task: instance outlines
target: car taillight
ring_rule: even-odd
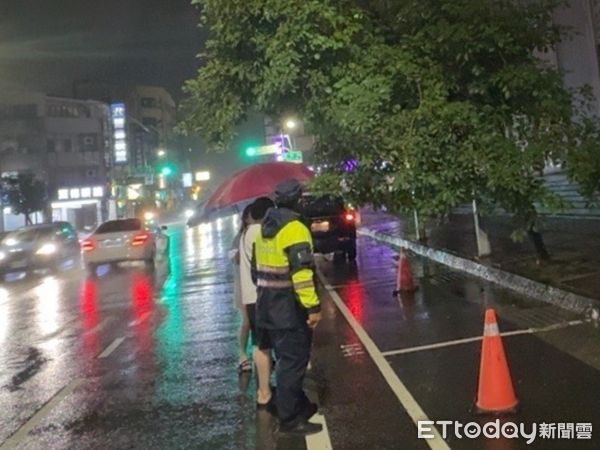
[[[95,241],[91,239],[86,239],[81,243],[81,247],[83,251],[84,252],[88,252],[93,251],[96,247]]]
[[[148,240],[150,236],[150,234],[146,232],[142,232],[144,233],[137,234],[133,239],[131,243],[132,246],[140,246],[145,244]]]
[[[353,212],[349,211],[347,211],[344,216],[346,221],[348,222],[352,222],[355,220],[355,216]]]

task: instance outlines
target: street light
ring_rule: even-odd
[[[157,154],[158,154],[159,158],[160,156],[161,158],[166,156],[166,151],[162,149],[160,150],[159,150]]]
[[[295,120],[293,119],[287,119],[285,122],[285,128],[292,130],[296,128],[297,126],[297,124]]]

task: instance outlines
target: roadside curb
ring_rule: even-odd
[[[452,268],[470,274],[540,301],[552,304],[584,315],[595,320],[600,319],[600,301],[551,286],[499,269],[441,250],[432,248],[415,242],[364,227],[357,230],[358,234],[368,237],[396,248],[405,248],[416,254]]]

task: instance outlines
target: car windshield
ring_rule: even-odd
[[[136,231],[141,229],[142,227],[141,221],[138,219],[126,219],[122,220],[118,220],[110,221],[101,224],[95,232],[95,234],[101,234],[117,232],[123,232]]]
[[[310,217],[325,216],[341,213],[344,209],[344,203],[341,197],[330,195],[319,196],[307,195],[308,196],[303,196],[300,202],[300,209],[303,214]]]

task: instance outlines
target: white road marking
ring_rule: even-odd
[[[327,289],[332,299],[340,311],[359,338],[367,351],[390,387],[416,426],[419,421],[430,420],[422,409],[391,367],[370,337],[354,317],[335,290],[331,289]],[[448,444],[444,441],[435,427],[431,430],[435,438],[424,440],[427,445],[433,450],[450,450]],[[320,270],[316,271],[323,285],[327,285],[325,277]]]
[[[107,317],[101,321],[98,325],[91,329],[86,331],[85,334],[92,334],[102,330],[103,329],[112,321],[112,317]]]
[[[332,447],[328,430],[326,422],[324,415],[317,413],[312,417],[311,422],[321,424],[323,428],[321,432],[310,435],[305,436],[307,450],[332,450]]]
[[[481,336],[477,336],[473,337],[465,338],[460,339],[424,345],[401,349],[382,352],[382,355],[386,357],[391,356],[416,352],[441,348],[464,344],[474,342],[480,341],[484,338]],[[563,322],[540,328],[531,328],[511,331],[500,333],[502,337],[530,334],[541,333],[560,329],[585,323],[583,320],[573,320],[575,321]]]
[[[354,343],[350,344],[344,344],[340,345],[340,348],[344,350],[347,349],[351,349],[362,348],[362,344],[358,343]]]
[[[116,349],[120,346],[125,339],[124,337],[119,337],[114,340],[98,357],[99,358],[106,358]]]
[[[43,336],[36,342],[41,343],[42,343],[46,341],[57,337],[64,333],[66,331],[70,329],[72,325],[77,319],[72,319],[68,321],[60,328],[59,328],[53,332]]]
[[[130,322],[128,326],[131,327],[136,326],[142,323],[150,317],[151,313],[151,311],[148,311],[143,314],[137,319],[131,322]]]
[[[356,343],[352,344],[340,345],[343,354],[345,357],[356,356],[364,354],[363,345],[359,343]]]
[[[0,450],[6,450],[16,448],[23,439],[26,438],[30,431],[34,429],[39,423],[49,415],[53,408],[57,406],[62,400],[73,392],[77,387],[83,383],[84,379],[82,378],[77,378],[65,386],[58,392],[21,427],[8,439],[0,446]]]

